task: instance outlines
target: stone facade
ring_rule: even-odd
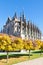
[[[16,13],[15,14],[13,18],[12,16],[12,20],[9,16],[6,23],[3,27],[3,31],[1,32],[6,33],[10,35],[19,36],[23,38],[21,39],[34,39],[32,40],[37,39],[41,39],[41,32],[36,25],[32,24],[30,21],[26,22],[26,19],[23,13],[22,16],[21,15],[19,19],[18,20]]]

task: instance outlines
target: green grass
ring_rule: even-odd
[[[10,57],[14,58],[18,58],[22,56],[28,56],[30,55],[28,54],[10,54],[8,55],[10,59]],[[6,59],[7,57],[7,55],[0,55],[0,59]],[[30,54],[31,57],[33,55],[31,54]]]
[[[32,52],[33,53],[43,53],[43,49],[41,52],[41,50],[37,50]]]
[[[31,59],[35,59],[41,57],[43,57],[43,55],[42,53],[40,57],[40,53],[33,53],[32,57],[31,55],[30,58]]]

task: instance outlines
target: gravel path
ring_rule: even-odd
[[[42,57],[40,58],[39,58],[32,60],[19,63],[15,64],[12,65],[43,65],[43,57]]]

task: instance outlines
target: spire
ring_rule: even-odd
[[[13,17],[13,21],[16,17],[17,19],[17,16],[16,11]]]
[[[6,23],[7,25],[10,21],[11,23],[11,18],[9,16]]]
[[[22,21],[21,12],[20,14],[20,21]]]
[[[8,19],[10,22],[11,19],[9,15]]]
[[[22,21],[24,21],[24,10],[22,13]]]
[[[17,16],[16,11],[14,17],[17,18]]]

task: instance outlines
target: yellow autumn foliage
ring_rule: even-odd
[[[9,35],[3,35],[5,36],[0,35],[0,50],[11,51],[21,50],[24,49],[28,50],[35,49],[43,49],[43,41],[37,39],[37,41],[36,39],[34,44],[36,44],[35,48],[32,41],[33,40],[22,40],[21,38],[17,38],[13,40],[15,41],[12,41]]]

